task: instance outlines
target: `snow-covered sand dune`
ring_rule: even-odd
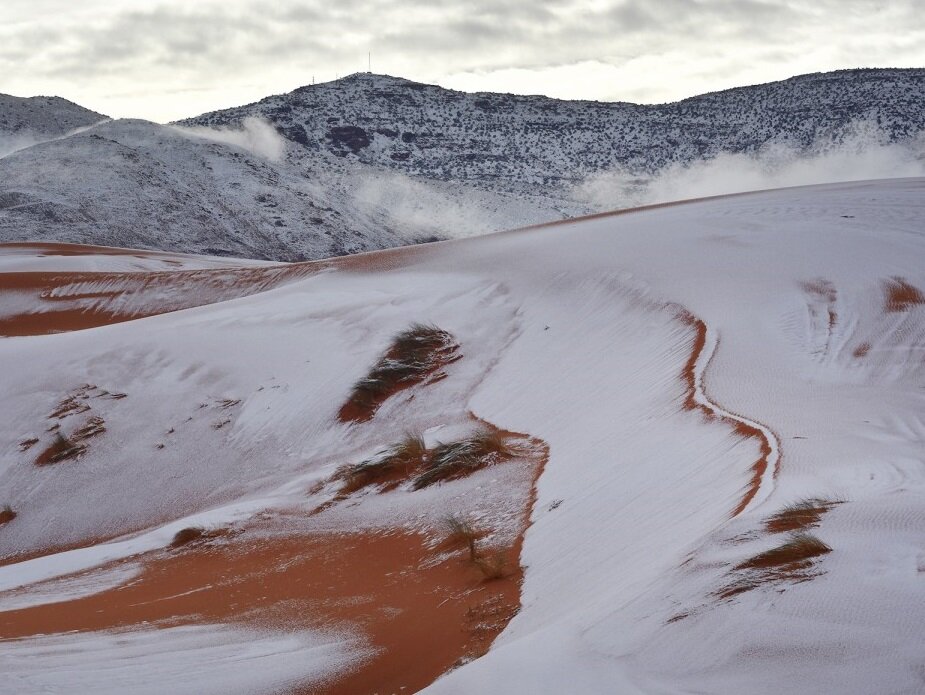
[[[773,191],[707,200],[303,266],[249,296],[221,295],[190,309],[80,331],[0,339],[5,426],[0,443],[0,489],[18,516],[0,528],[0,553],[10,560],[61,551],[0,566],[0,582],[21,605],[26,581],[66,614],[67,595],[91,592],[92,572],[69,589],[67,577],[125,557],[141,563],[185,526],[253,528],[271,518],[306,532],[432,530],[454,509],[492,527],[494,542],[510,542],[524,507],[532,505],[521,552],[521,608],[485,655],[457,667],[428,687],[433,693],[920,692],[925,688],[925,462],[922,455],[925,339],[925,179],[903,179]],[[424,433],[429,446],[456,436],[476,419],[544,444],[546,461],[532,494],[520,464],[498,464],[436,487],[335,497],[330,482],[337,467],[364,459],[410,430]],[[386,350],[393,335],[415,322],[432,323],[453,335],[463,357],[445,367],[446,376],[391,396],[368,423],[343,423],[336,416],[352,386]],[[75,654],[86,654],[80,687],[100,691],[107,682],[99,648],[116,633],[101,631],[69,637],[23,637],[7,644],[18,654],[16,693],[56,687]],[[183,642],[234,645],[241,635],[206,622],[151,632],[137,625],[113,658],[142,680],[157,673],[156,656]],[[95,416],[106,424],[76,460],[34,465],[57,431],[78,432]],[[302,672],[283,671],[303,683],[331,660],[277,636],[254,644],[271,651],[276,638],[300,654]],[[340,657],[362,660],[379,645],[354,624],[336,626],[357,641]],[[175,692],[200,692],[209,668],[170,683]],[[270,668],[246,684],[249,692],[272,692],[280,683]],[[18,619],[14,611],[0,614],[0,634]],[[100,591],[111,590],[112,571],[100,570]]]

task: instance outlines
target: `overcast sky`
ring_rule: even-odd
[[[131,116],[166,121],[239,104],[366,69],[370,51],[373,71],[470,91],[540,93],[558,97],[655,103],[729,87],[782,79],[796,74],[852,67],[925,67],[925,11],[920,0],[565,0],[486,0],[414,2],[407,0],[278,0],[271,2],[229,0],[0,0],[0,92],[18,95],[57,94],[114,117]]]

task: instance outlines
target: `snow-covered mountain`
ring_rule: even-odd
[[[452,186],[443,182],[419,183],[323,153],[288,158],[286,141],[279,138],[280,156],[167,126],[136,120],[110,121],[71,136],[38,144],[0,158],[0,239],[7,241],[48,240],[293,261],[341,255],[413,243],[447,234],[447,226],[469,213],[470,231],[481,232],[550,218],[515,196]]]
[[[914,139],[925,129],[925,70],[855,70],[804,76],[770,84],[718,92],[666,105],[578,102],[502,94],[467,94],[391,77],[361,73],[330,83],[309,86],[253,104],[194,117],[173,127],[132,120],[109,122],[85,128],[102,117],[58,99],[30,113],[21,99],[0,100],[8,121],[55,138],[0,158],[0,241],[53,240],[282,260],[321,258],[428,240],[472,235],[651,201],[644,194],[664,172],[779,147],[793,159],[835,149],[843,142],[917,143],[909,159],[917,164],[901,172],[882,156],[875,171],[850,172],[840,161],[818,176],[804,174],[796,183],[921,173],[923,141]],[[656,200],[726,191],[722,184],[714,189],[668,187]],[[759,188],[788,182],[752,176],[743,187]],[[695,171],[697,181],[711,177]],[[86,129],[66,135],[73,126]]]
[[[22,97],[0,94],[0,156],[35,143],[61,136],[82,128],[104,121],[107,117],[62,98],[44,96]]]
[[[770,140],[806,148],[823,139],[838,141],[855,122],[873,123],[892,141],[907,137],[925,129],[925,70],[850,70],[796,77],[784,81],[712,93],[662,105],[557,100],[541,96],[459,92],[382,75],[359,73],[335,82],[309,86],[242,107],[205,114],[184,123],[202,125],[231,125],[256,115],[271,121],[288,138],[309,150],[321,150],[410,174],[451,181],[475,182],[488,188],[541,189],[579,182],[590,174],[620,167],[641,175],[653,173],[672,163],[692,161],[725,152],[755,151]]]

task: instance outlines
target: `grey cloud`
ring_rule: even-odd
[[[79,80],[84,83],[136,80],[163,93],[224,82],[253,83],[266,71],[287,68],[297,75],[309,68],[343,73],[359,68],[368,49],[385,64],[417,70],[417,77],[437,80],[443,75],[514,68],[534,70],[589,61],[622,63],[635,57],[678,52],[690,56],[690,73],[733,76],[741,71],[740,61],[760,55],[767,61],[789,61],[820,44],[820,36],[833,44],[828,53],[847,67],[866,62],[885,62],[893,55],[925,64],[925,41],[908,41],[925,36],[925,25],[916,10],[916,0],[895,0],[887,4],[874,0],[612,0],[593,12],[583,0],[528,2],[521,0],[474,0],[462,6],[457,0],[368,0],[247,2],[232,0],[181,5],[179,0],[160,0],[144,9],[110,10],[91,22],[64,13],[59,20],[47,20],[54,0],[44,0],[43,19],[0,26],[0,75],[24,74],[39,84],[43,78]]]

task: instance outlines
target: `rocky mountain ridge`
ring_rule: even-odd
[[[539,96],[459,92],[388,76],[360,73],[332,82],[304,87],[248,105],[205,114],[168,126],[137,120],[102,121],[106,117],[61,99],[0,97],[0,138],[18,138],[10,149],[0,149],[0,241],[52,240],[290,261],[361,252],[410,243],[477,234],[627,206],[637,202],[605,178],[589,198],[583,184],[612,172],[641,187],[669,168],[708,162],[721,155],[757,153],[776,143],[799,153],[837,144],[861,130],[885,144],[910,141],[925,130],[925,69],[876,69],[806,75],[779,82],[717,92],[663,105],[562,101]]]

